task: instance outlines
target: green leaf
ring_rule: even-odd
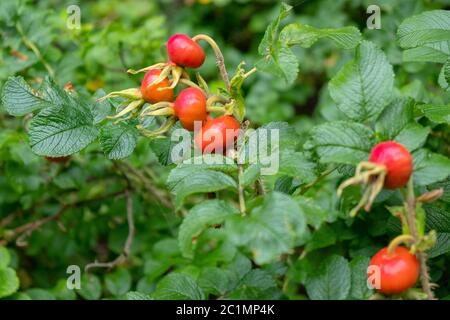
[[[304,213],[307,219],[307,223],[316,229],[319,229],[324,222],[331,222],[335,221],[338,211],[326,210],[321,207],[316,203],[315,203],[313,199],[302,196],[296,196],[295,199],[300,206]]]
[[[127,300],[151,300],[149,296],[145,294],[138,292],[129,292],[125,294],[127,295],[126,296]]]
[[[56,300],[56,298],[54,295],[54,294],[47,290],[39,288],[31,288],[33,289],[28,289],[25,293],[33,300]]]
[[[400,46],[404,48],[410,48],[420,46],[429,43],[441,42],[445,41],[450,43],[450,12],[445,10],[434,10],[432,11],[424,12],[406,19],[401,23],[398,29],[397,34]]]
[[[370,151],[374,143],[374,134],[371,129],[361,124],[345,121],[336,121],[322,124],[313,128],[311,132],[310,139],[305,145],[305,148],[314,149],[320,157],[320,161],[324,163],[338,163],[355,165],[361,161],[367,159]]]
[[[220,224],[230,215],[238,214],[239,211],[224,201],[220,200],[211,200],[209,201],[205,201],[193,207],[183,221],[179,230],[178,240],[181,251],[184,257],[193,258],[194,252],[192,241],[194,237],[198,237],[205,229],[215,224]]]
[[[423,105],[419,105],[418,108],[424,115],[426,117],[432,121],[438,123],[450,123],[450,106],[448,105],[441,105],[425,104]]]
[[[390,140],[394,140],[404,145],[408,150],[412,151],[423,145],[429,133],[429,129],[422,126],[415,122],[414,117],[414,102],[412,99],[398,98],[391,102],[391,104],[383,111],[375,125],[377,135],[380,141]]]
[[[278,37],[278,31],[280,22],[288,16],[292,8],[293,7],[285,3],[281,3],[280,10],[278,15],[269,25],[266,30],[263,38],[258,48],[258,54],[265,56],[271,56],[272,47],[277,43]]]
[[[408,49],[403,52],[403,62],[425,62],[444,63],[448,58],[448,54],[441,51],[428,46],[422,46],[424,47],[419,47]]]
[[[420,149],[413,153],[414,165],[414,171],[413,173],[414,183],[418,185],[426,185],[434,183],[446,179],[450,174],[450,159],[442,155],[430,152],[425,149]]]
[[[288,84],[293,83],[297,77],[298,71],[298,60],[296,57],[288,47],[278,40],[279,28],[280,22],[288,16],[293,6],[283,3],[282,2],[279,13],[275,20],[272,21],[266,30],[263,38],[258,48],[258,54],[264,57],[256,63],[256,67],[260,70],[268,72],[283,78]]]
[[[152,150],[156,155],[158,159],[159,163],[165,166],[169,165],[173,163],[171,155],[172,149],[172,148],[180,142],[176,141],[173,141],[169,138],[163,137],[165,138],[159,138],[151,139],[150,142],[150,146]]]
[[[356,257],[350,262],[351,276],[351,282],[350,299],[366,300],[373,294],[373,290],[368,288],[367,281],[367,269],[369,265],[370,261],[370,257]]]
[[[6,297],[13,294],[14,293],[19,289],[19,279],[16,274],[15,270],[11,268],[0,268],[0,298]]]
[[[241,181],[241,182],[244,187],[248,186],[253,183],[260,177],[261,169],[261,165],[259,164],[251,164],[244,170],[243,177]]]
[[[205,298],[204,293],[193,278],[185,274],[173,272],[168,275],[161,280],[158,284],[155,290],[152,295],[152,298],[159,300],[204,300]]]
[[[131,123],[121,122],[115,125],[111,124],[102,127],[100,131],[99,139],[102,149],[106,156],[110,159],[122,159],[128,157],[132,153],[136,146],[138,133],[136,127]]]
[[[450,92],[450,57],[449,57],[443,66],[439,75],[438,80],[439,85],[447,92]]]
[[[371,42],[363,41],[356,49],[355,58],[343,66],[342,68],[329,83],[329,91],[332,98],[337,104],[337,107],[348,117],[353,120],[362,121],[373,120],[379,115],[390,101],[392,96],[394,76],[393,70],[384,53]]]
[[[337,237],[335,231],[330,227],[326,224],[322,224],[320,228],[313,233],[311,237],[308,241],[305,247],[305,254],[315,250],[327,247],[332,245],[336,243]]]
[[[192,158],[186,160],[171,171],[168,177],[167,182],[169,189],[176,189],[179,184],[193,175],[199,172],[208,170],[229,173],[237,172],[238,168],[234,161],[230,158],[225,157],[221,155],[210,154]]]
[[[233,111],[234,117],[240,121],[243,121],[245,116],[245,101],[243,97],[241,88],[245,80],[249,76],[244,68],[245,62],[241,62],[238,66],[236,70],[235,74],[230,81],[230,90],[229,94],[231,99],[233,99],[235,104]]]
[[[250,214],[243,217],[231,217],[226,224],[225,227],[234,242],[239,245],[245,246],[251,250],[254,259],[257,264],[264,264],[273,261],[283,253],[291,253],[294,247],[300,244],[304,239],[306,232],[306,220],[304,215],[298,204],[289,196],[278,192],[274,192],[265,196],[261,205],[253,209]]]
[[[227,174],[217,171],[202,169],[199,165],[198,169],[195,165],[190,165],[187,167],[182,167],[172,170],[168,178],[167,183],[171,190],[176,196],[175,200],[177,209],[181,208],[185,198],[190,195],[197,193],[203,193],[214,192],[226,189],[237,189],[237,184],[235,180]]]
[[[2,246],[0,246],[0,269],[8,267],[11,261],[11,257],[9,252],[8,249]]]
[[[299,45],[305,48],[308,48],[321,38],[326,38],[332,41],[337,46],[341,48],[348,49],[356,47],[361,40],[361,33],[356,27],[346,27],[330,29],[321,29],[298,23],[295,24],[290,24],[282,30],[279,37],[281,42],[285,43],[288,46]]]
[[[114,271],[115,272],[110,273],[105,276],[105,281],[106,287],[109,292],[115,296],[120,296],[125,294],[131,289],[132,280],[130,272],[127,269],[119,268]]]
[[[199,285],[204,292],[213,294],[218,296],[223,295],[230,289],[230,279],[232,276],[230,271],[214,267],[207,267],[203,268],[198,280]]]
[[[292,51],[286,46],[283,43],[279,42],[275,44],[271,50],[271,54],[266,56],[264,59],[257,61],[256,66],[258,70],[261,70],[272,74],[283,79],[288,85],[292,84],[297,78],[298,73],[299,69],[299,64],[298,59]]]
[[[247,273],[240,282],[238,287],[234,291],[229,294],[228,298],[231,299],[245,300],[252,299],[258,300],[269,299],[274,299],[279,297],[273,295],[276,290],[276,283],[272,276],[267,272],[260,269],[255,269]]]
[[[280,154],[280,165],[278,173],[294,177],[295,178],[300,179],[302,183],[306,183],[310,182],[316,178],[316,173],[315,175],[316,168],[316,164],[307,158],[306,154],[301,152],[297,152],[285,151]]]
[[[97,137],[98,131],[93,125],[93,120],[92,115],[88,112],[70,105],[64,105],[60,107],[56,106],[44,109],[30,121],[29,134],[30,138],[30,142],[33,152],[39,155],[58,157],[70,155],[83,149]]]
[[[307,278],[306,285],[306,290],[309,297],[313,300],[345,300],[348,296],[350,292],[351,282],[351,272],[350,267],[346,259],[340,256],[334,255],[326,259],[321,265],[319,271]]]
[[[2,93],[2,103],[9,114],[15,116],[21,116],[39,109],[45,105],[46,101],[42,98],[36,95],[22,77],[10,77],[6,82],[3,88]]]
[[[255,130],[249,131],[249,132],[239,152],[239,162],[243,163],[260,164],[262,168],[273,165],[274,160],[278,161],[279,153],[282,151],[295,150],[299,143],[299,138],[294,128],[285,122],[271,122]]]
[[[96,275],[90,274],[88,275],[83,275],[81,278],[81,284],[80,289],[76,291],[80,296],[87,300],[96,300],[100,298],[102,293],[102,287],[101,283],[99,279]]]
[[[424,206],[426,213],[426,226],[427,230],[434,230],[437,232],[436,243],[428,252],[429,257],[433,258],[446,253],[450,251],[450,212],[434,205],[429,204]]]

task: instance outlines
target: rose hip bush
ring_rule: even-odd
[[[17,70],[10,66],[3,85],[0,142],[0,299],[97,299],[101,298],[162,299],[449,299],[450,225],[449,197],[450,43],[450,12],[437,6],[386,19],[387,31],[366,30],[327,19],[295,14],[296,7],[281,3],[276,16],[257,38],[257,55],[232,60],[236,70],[231,73],[220,41],[204,33],[166,33],[147,40],[145,26],[135,32],[138,45],[154,53],[161,44],[163,54],[125,59],[123,45],[137,45],[127,37],[130,31],[119,25],[116,60],[123,64],[102,90],[101,80],[89,70],[69,80],[54,59],[67,43],[56,45],[53,53],[40,51],[57,40],[51,25],[46,26],[47,42],[34,38],[30,23],[43,19],[29,7],[1,7],[6,49],[16,58]],[[92,65],[81,66],[107,72],[114,56],[105,55],[103,63],[93,48],[104,45],[95,35],[90,38],[83,30],[71,35],[77,41],[89,39],[94,43],[77,53]],[[74,291],[66,286],[74,268],[78,268],[82,287]],[[313,105],[313,111],[295,117],[290,113],[291,104]],[[345,16],[345,7],[329,8],[332,14]],[[307,90],[317,94],[307,101]],[[148,23],[159,24],[155,17]]]

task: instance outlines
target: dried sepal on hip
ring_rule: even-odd
[[[363,194],[357,206],[350,211],[350,216],[355,216],[362,207],[366,211],[370,211],[371,206],[377,196],[381,191],[383,187],[387,172],[386,166],[364,161],[359,163],[356,169],[355,174],[353,177],[346,180],[338,187],[337,192],[339,198],[345,188],[352,185],[362,185],[365,189]]]

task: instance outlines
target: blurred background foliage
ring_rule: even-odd
[[[119,297],[131,290],[149,293],[154,289],[156,280],[173,268],[197,276],[201,271],[200,266],[242,262],[242,257],[229,262],[236,249],[223,244],[214,253],[198,258],[193,262],[181,257],[176,239],[177,227],[181,219],[172,209],[159,204],[140,178],[121,165],[105,159],[97,145],[92,145],[65,164],[52,164],[33,154],[27,144],[24,129],[27,120],[14,119],[3,112],[0,108],[0,234],[10,242],[11,267],[15,269],[20,280],[20,293],[15,293],[15,298],[43,298],[74,299],[76,293],[65,288],[66,269],[69,264],[83,265],[94,260],[109,260],[120,254],[127,232],[123,172],[141,190],[133,195],[137,232],[129,262],[111,273],[96,271],[102,277],[94,278],[78,295],[83,298]],[[93,94],[98,90],[112,91],[137,86],[141,76],[130,76],[125,71],[129,68],[138,68],[153,64],[166,58],[164,44],[169,35],[176,33],[196,34],[203,33],[212,36],[223,50],[228,70],[232,73],[241,60],[252,67],[259,58],[257,49],[267,26],[279,10],[280,1],[264,0],[103,0],[93,1],[54,0],[25,1],[1,0],[0,5],[0,87],[10,75],[20,75],[37,88],[47,74],[52,73],[61,87],[70,81],[79,93]],[[366,39],[372,40],[384,50],[395,69],[397,88],[418,101],[442,103],[449,100],[449,95],[439,88],[437,81],[440,65],[428,63],[402,63],[402,53],[396,41],[396,29],[403,19],[423,11],[450,7],[447,0],[354,0],[350,1],[330,0],[304,1],[288,1],[295,9],[285,23],[300,22],[317,27],[338,27],[350,25],[358,27]],[[306,132],[319,121],[338,119],[342,116],[332,102],[324,85],[351,56],[351,52],[336,49],[330,42],[321,41],[310,49],[294,48],[300,63],[300,74],[294,85],[286,86],[280,79],[260,72],[250,78],[244,85],[247,105],[247,117],[255,127],[273,121],[287,121],[295,126],[299,133]],[[164,191],[168,169],[160,165],[147,140],[141,139],[135,152],[127,161],[157,187]],[[17,240],[17,227],[33,220],[53,215],[64,202],[73,204],[56,223],[52,222],[40,229]],[[374,249],[368,235],[354,230],[346,234],[339,233],[344,223],[333,225],[340,239],[359,239],[348,245],[354,253],[373,253]],[[366,9],[371,3],[381,6],[382,30],[369,30],[366,26]],[[221,86],[210,50],[206,49],[210,55],[199,71],[213,88]],[[81,10],[81,29],[67,29],[68,6],[76,4]],[[281,293],[270,284],[259,296],[242,289],[235,292],[233,297],[280,297]],[[288,272],[294,283],[301,281],[302,271],[310,268],[315,258],[313,253],[310,260],[301,262]],[[374,221],[369,232],[370,236],[385,235],[387,227],[374,223],[380,216],[376,212],[369,219]],[[429,139],[430,148],[446,154],[448,150],[441,137]],[[274,264],[266,267],[268,274],[279,275],[287,272],[284,265]],[[305,297],[286,284],[285,293],[291,298]],[[209,239],[216,237],[220,244],[220,234],[211,229]],[[439,278],[444,272],[441,267],[434,276]],[[210,245],[200,242],[199,247]]]

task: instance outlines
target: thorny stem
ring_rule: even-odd
[[[206,35],[202,34],[200,34],[193,37],[192,40],[198,42],[196,41],[202,40],[206,41],[212,48],[216,56],[216,62],[220,72],[222,78],[225,84],[227,91],[230,91],[231,86],[230,83],[227,71],[226,70],[224,59],[223,55],[219,47],[215,41],[210,37]]]
[[[408,182],[407,187],[405,203],[405,207],[407,216],[407,220],[411,234],[413,238],[413,244],[416,244],[418,242],[417,235],[418,235],[416,225],[416,210],[415,212],[416,204],[416,200],[414,192],[413,181],[412,177]],[[420,265],[420,275],[422,287],[427,296],[428,300],[433,300],[434,297],[431,286],[429,273],[428,272],[426,252],[418,252],[417,255],[419,259]]]
[[[22,26],[20,23],[16,23],[16,28],[21,37],[21,39],[26,46],[33,51],[33,52],[40,61],[44,66],[51,77],[51,78],[55,78],[55,73],[52,67],[47,63],[39,49],[26,35],[23,30]]]

